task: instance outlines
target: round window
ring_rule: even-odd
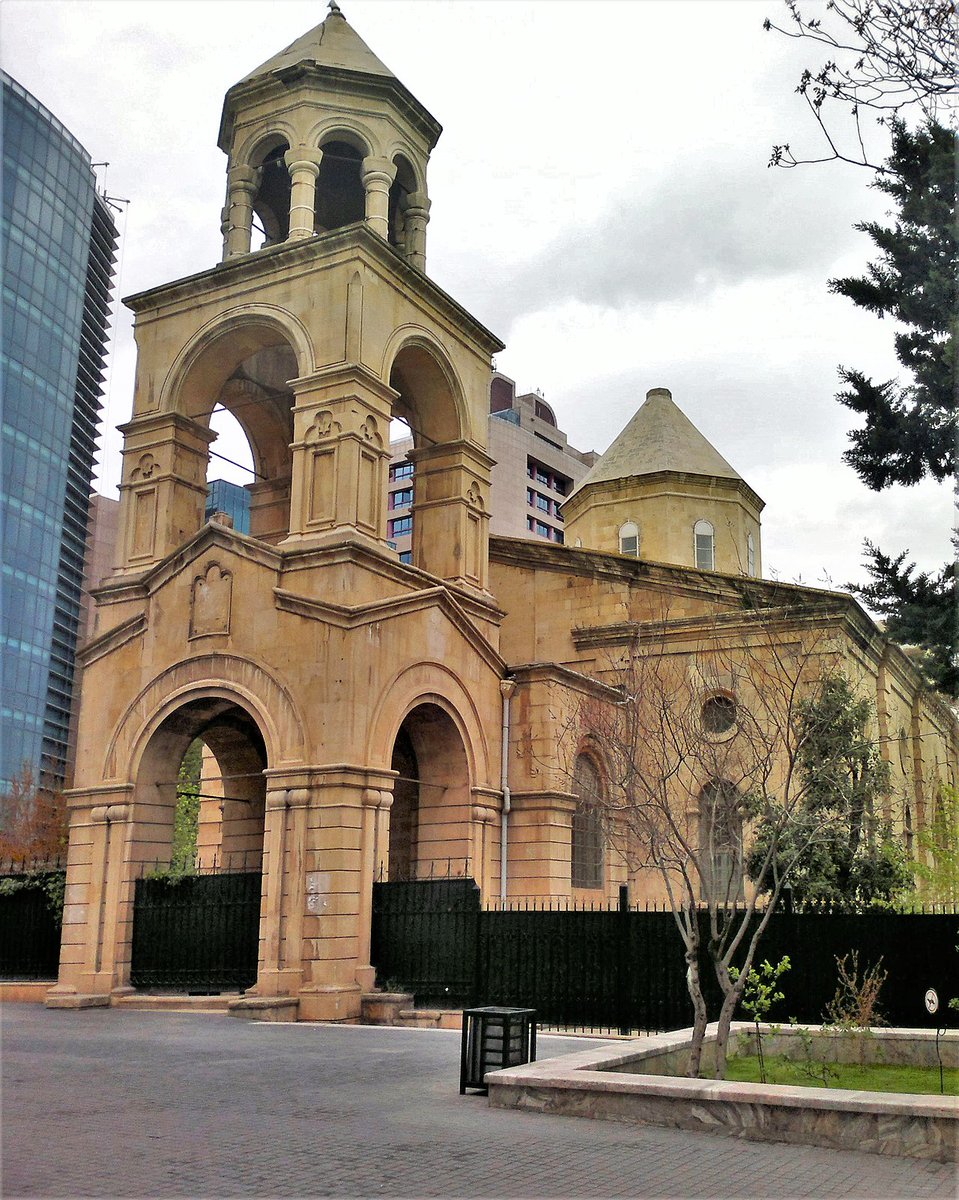
[[[702,712],[702,721],[704,729],[711,734],[721,734],[727,732],[734,726],[736,719],[736,704],[734,700],[724,695],[716,695],[708,698],[703,705]]]

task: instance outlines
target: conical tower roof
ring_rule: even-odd
[[[579,484],[577,492],[591,484],[665,472],[693,474],[727,479],[737,482],[743,482],[741,477],[675,404],[668,389],[656,388],[649,391],[645,402],[608,449]]]
[[[242,106],[273,90],[285,95],[291,87],[318,83],[339,95],[343,89],[368,95],[388,96],[406,120],[410,121],[428,141],[431,150],[442,132],[441,125],[366,44],[350,25],[336,3],[332,0],[326,19],[267,60],[231,87],[226,94],[218,139],[219,147],[229,154],[235,116]]]
[[[333,5],[325,20],[263,63],[239,82],[246,83],[256,78],[303,64],[342,69],[391,78],[396,78],[352,28],[338,7]]]

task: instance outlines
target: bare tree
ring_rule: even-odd
[[[804,39],[824,47],[827,58],[819,69],[804,69],[795,90],[802,96],[826,145],[825,152],[816,157],[796,158],[788,143],[773,146],[769,165],[787,167],[837,160],[863,166],[885,175],[889,168],[872,160],[867,150],[862,121],[865,113],[871,113],[882,126],[908,109],[919,110],[927,121],[948,122],[955,114],[959,96],[959,60],[957,15],[955,0],[831,0],[824,6],[816,5],[815,16],[806,16],[797,0],[785,0],[789,19],[780,25],[767,18],[763,27],[793,39]],[[841,138],[831,115],[838,104],[852,124],[852,139]]]
[[[608,839],[624,858],[632,875],[653,871],[667,895],[685,952],[688,988],[695,1012],[689,1074],[699,1077],[708,1013],[701,973],[704,961],[710,963],[723,997],[718,1017],[716,1076],[724,1077],[730,1024],[764,932],[791,871],[819,834],[818,822],[810,818],[807,775],[800,769],[805,742],[816,734],[807,715],[839,659],[834,610],[793,605],[785,609],[754,609],[676,620],[665,618],[632,626],[619,659],[601,673],[618,697],[614,702],[594,693],[576,704],[574,746],[592,745],[603,760],[611,782],[593,801],[603,808]],[[759,827],[764,831],[764,853],[752,859],[752,886],[744,884],[744,862]]]

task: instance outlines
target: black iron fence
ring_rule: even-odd
[[[46,863],[39,867],[0,875],[0,979],[8,981],[55,980],[58,973],[65,873],[54,865]]]
[[[262,875],[259,871],[139,878],[135,884],[131,972],[131,984],[137,988],[173,989],[195,993],[207,993],[248,988],[256,981]]]
[[[379,985],[413,992],[417,1004],[453,1007],[489,1004],[536,1008],[539,1021],[570,1028],[652,1031],[680,1028],[692,1023],[683,947],[671,912],[612,908],[561,908],[555,904],[484,911],[473,880],[452,880],[374,884],[372,955]],[[772,915],[757,956],[775,962],[788,954],[793,967],[779,984],[786,997],[771,1014],[772,1019],[821,1023],[838,984],[837,959],[857,951],[860,974],[881,960],[887,976],[880,995],[880,1010],[889,1024],[929,1028],[942,1019],[948,998],[959,994],[959,918],[956,914],[876,912],[857,914],[820,911]],[[719,988],[704,961],[705,991],[713,1012],[719,1012]],[[927,1014],[923,998],[928,987],[937,988],[941,1006],[938,1018]]]

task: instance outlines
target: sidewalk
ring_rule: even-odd
[[[100,1011],[65,1012],[12,1004],[2,1011],[3,1196],[220,1197],[235,1196],[436,1197],[861,1197],[866,1199],[955,1196],[954,1166],[803,1147],[739,1142],[723,1137],[578,1119],[490,1110],[484,1097],[458,1095],[458,1033],[371,1027],[260,1024],[217,1015]],[[540,1058],[601,1043],[545,1035],[540,1040]]]

